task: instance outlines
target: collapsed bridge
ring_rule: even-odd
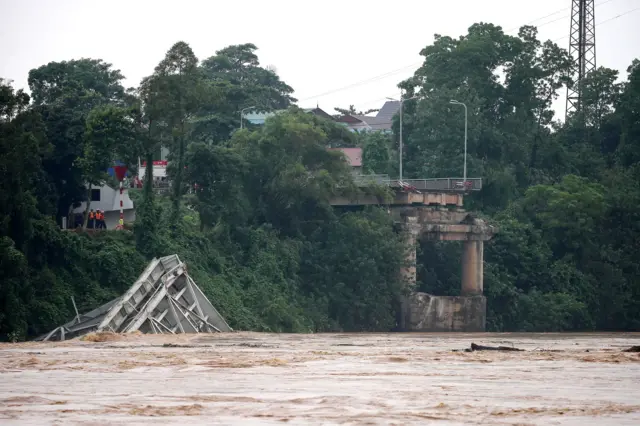
[[[188,274],[186,265],[175,255],[153,259],[136,281],[123,295],[85,314],[77,314],[73,320],[36,339],[42,341],[71,339],[92,332],[106,332],[125,333],[137,331],[158,334],[229,332],[233,331],[224,319]]]

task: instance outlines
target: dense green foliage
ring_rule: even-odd
[[[640,326],[640,61],[629,66],[627,82],[616,83],[617,71],[600,67],[582,82],[584,107],[564,124],[554,122],[551,104],[563,82],[569,82],[570,66],[566,53],[553,44],[537,41],[535,28],[523,27],[518,37],[505,35],[499,27],[478,23],[462,38],[439,37],[421,53],[427,58],[414,77],[401,84],[410,93],[424,94],[418,101],[407,101],[405,118],[406,174],[411,177],[443,177],[461,175],[463,150],[464,108],[449,104],[450,98],[466,103],[469,109],[469,141],[468,176],[484,177],[484,189],[470,199],[467,207],[484,213],[501,231],[485,248],[485,293],[488,299],[488,328],[495,330],[554,331],[567,330],[636,330]],[[457,244],[423,243],[418,260],[421,289],[438,294],[459,294],[460,268],[455,263],[461,252]]]
[[[383,207],[347,213],[330,207],[329,199],[339,192],[353,196],[358,190],[341,155],[325,148],[362,145],[365,172],[397,174],[397,117],[393,136],[379,133],[354,134],[335,123],[294,108],[293,90],[271,70],[261,67],[252,44],[228,46],[201,63],[185,42],[176,43],[137,89],[124,90],[121,73],[102,60],[86,59],[50,63],[29,72],[30,96],[0,80],[0,339],[20,339],[42,333],[73,317],[72,295],[82,311],[107,301],[128,287],[151,257],[176,253],[187,263],[192,276],[234,328],[279,331],[390,330],[396,326],[397,303],[403,287],[399,273],[405,254],[403,242]],[[488,327],[493,330],[628,330],[640,328],[640,62],[631,64],[626,81],[618,84],[616,71],[601,67],[583,81],[583,109],[563,123],[555,121],[551,105],[565,85],[572,84],[568,54],[553,43],[538,41],[535,28],[523,27],[518,36],[510,36],[491,24],[476,24],[460,39],[440,36],[422,51],[425,61],[412,78],[400,84],[407,96],[419,96],[404,105],[404,173],[407,178],[460,176],[462,170],[464,110],[450,99],[466,103],[469,111],[469,177],[484,177],[484,190],[467,198],[467,208],[481,212],[501,230],[485,248],[485,293],[488,299]],[[142,191],[131,191],[137,208],[133,231],[90,233],[62,231],[55,222],[88,197],[87,184],[99,185],[108,180],[104,171],[116,158],[134,169],[138,156],[150,164],[161,145],[170,149],[171,192],[161,196],[154,193],[149,166]],[[460,292],[459,244],[422,242],[418,256],[419,287],[424,291],[451,296]],[[239,130],[240,111],[251,107],[262,111],[282,110],[262,126]],[[383,201],[386,190],[371,188]]]
[[[259,67],[251,45],[226,48],[201,66],[186,43],[176,43],[137,91],[113,90],[113,97],[99,96],[90,109],[88,103],[98,80],[108,77],[99,88],[117,86],[120,74],[102,61],[86,60],[48,65],[31,74],[36,78],[55,71],[57,88],[36,96],[38,104],[29,104],[29,96],[2,83],[0,132],[2,143],[2,225],[0,237],[0,337],[18,339],[43,333],[73,316],[72,295],[82,311],[108,301],[130,285],[150,257],[176,253],[189,264],[190,273],[234,328],[279,331],[363,330],[389,329],[395,327],[396,303],[402,287],[398,272],[403,259],[403,244],[386,212],[375,210],[341,214],[330,207],[328,199],[338,191],[355,192],[349,168],[340,153],[325,149],[336,144],[354,145],[356,136],[333,123],[293,108],[276,116],[260,129],[208,134],[202,124],[207,120],[237,120],[239,109],[245,107],[245,91],[262,99],[264,105],[280,108],[288,106],[290,89],[270,71]],[[137,155],[150,161],[160,145],[170,147],[173,191],[167,196],[155,195],[148,175],[142,191],[130,191],[138,208],[133,231],[90,233],[61,231],[55,221],[75,204],[88,199],[85,182],[96,186],[107,180],[105,170],[116,158],[134,167]],[[252,78],[242,78],[243,68],[229,65],[228,55],[241,55]],[[206,114],[213,104],[221,106],[215,118]],[[34,95],[51,84],[33,85]],[[65,109],[55,110],[66,99],[74,100]],[[49,111],[65,115],[56,119]]]

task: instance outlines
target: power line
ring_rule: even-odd
[[[640,6],[607,19],[600,22],[596,23],[595,27],[597,27],[604,24],[625,16],[640,10]],[[380,98],[374,101],[369,101],[366,103],[360,104],[360,108],[362,108],[362,105],[367,105],[377,101],[383,100],[387,99],[386,98]],[[553,40],[554,43],[561,40],[568,38],[570,36],[564,36]],[[597,5],[596,6],[602,5],[609,2],[614,0],[608,0],[604,2]],[[386,124],[384,123],[375,123],[378,124]]]
[[[407,69],[419,66],[423,62],[419,62],[372,77],[368,79],[359,81],[339,88],[330,90],[298,101],[299,102],[303,102],[315,99],[356,87],[386,78],[399,73]],[[544,16],[533,20],[524,25],[528,25],[550,17],[567,10],[571,9],[570,7],[566,7]],[[553,20],[539,25],[538,28],[567,18],[569,16],[565,16]],[[595,7],[600,6],[615,0],[606,0],[595,5]],[[522,26],[518,26],[504,32],[510,32],[521,27]],[[561,38],[562,39],[566,38],[569,36]]]
[[[531,21],[525,24],[526,25],[530,25],[541,20],[548,18],[557,14],[565,11],[570,8],[565,7],[545,16]],[[506,32],[510,32],[515,30],[519,30],[522,25],[520,26],[514,27],[510,29],[505,31]]]
[[[637,7],[637,8],[627,11],[616,16],[612,17],[600,22],[595,25],[596,27],[614,20],[634,12],[640,10],[640,7]],[[564,36],[554,40],[552,41],[555,42],[568,38],[570,36]]]
[[[558,14],[558,13],[566,11],[571,9],[571,7],[565,7],[554,12],[541,18],[536,19],[524,25],[530,25],[541,20],[545,19]],[[538,28],[557,22],[570,17],[570,15],[563,15],[563,16],[541,24],[536,26]],[[603,5],[611,2],[616,0],[606,0],[595,5],[596,8]],[[508,33],[515,30],[519,30],[521,26],[517,26],[519,27],[514,27],[504,32]]]
[[[376,76],[369,78],[369,79],[358,82],[339,88],[328,91],[317,95],[300,100],[299,102],[302,102],[325,96],[330,94],[344,90],[361,85],[371,82],[379,80],[398,73],[410,68],[415,67],[422,64],[422,62],[418,62],[413,64],[405,66],[401,68]]]

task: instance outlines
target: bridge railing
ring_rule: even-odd
[[[429,191],[478,191],[482,189],[482,178],[467,178],[465,186],[464,178],[432,178],[430,179],[407,179],[402,181],[404,186],[408,185],[418,190]],[[394,188],[398,188],[402,186],[397,179],[392,179],[387,175],[377,174],[379,175],[357,175],[353,177],[358,186],[365,186],[373,184],[388,186]]]
[[[414,187],[419,190],[434,191],[478,191],[482,189],[482,178],[466,178],[466,186],[463,178],[433,178],[431,179],[411,179],[402,181],[403,183]],[[391,182],[391,187],[398,187],[400,186],[397,180]]]

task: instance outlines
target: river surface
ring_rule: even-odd
[[[0,425],[53,424],[66,425],[235,424],[342,424],[365,425],[413,424],[556,425],[640,425],[640,353],[623,353],[623,349],[640,344],[640,334],[323,334],[309,335],[241,333],[206,335],[105,335],[91,341],[74,340],[55,343],[0,344]],[[464,352],[472,343],[519,347],[525,352]]]

